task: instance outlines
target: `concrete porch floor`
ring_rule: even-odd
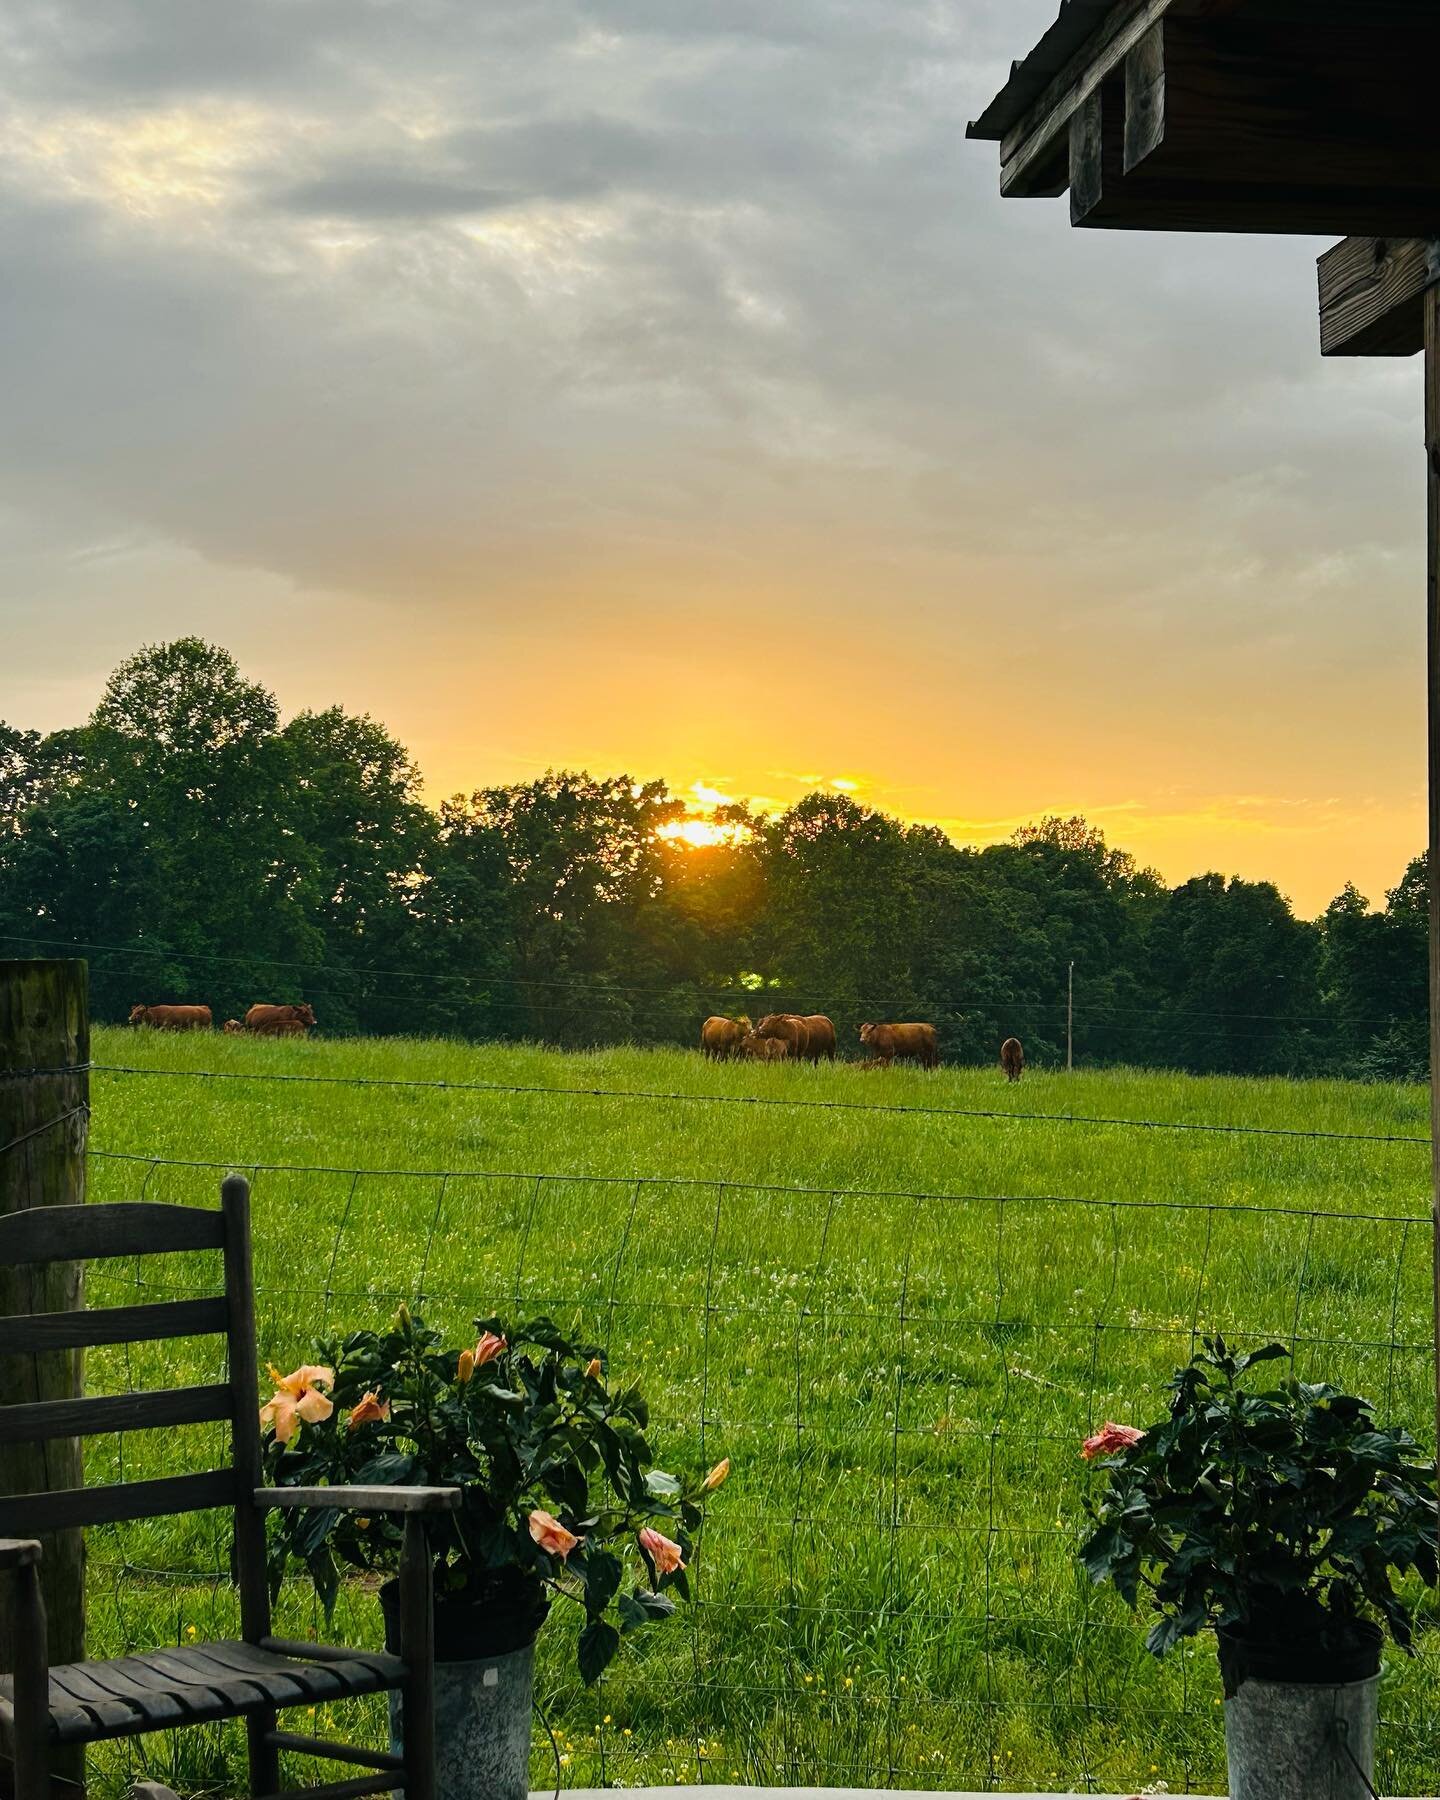
[[[994,1800],[994,1791],[988,1796],[950,1791],[942,1794],[932,1790],[917,1792],[902,1790],[838,1788],[761,1788],[716,1784],[688,1784],[683,1787],[646,1787],[602,1790],[564,1789],[560,1800],[609,1800],[616,1791],[623,1791],[629,1800],[676,1800],[702,1792],[708,1800],[814,1800],[818,1794],[827,1800],[876,1800],[879,1794],[893,1794],[900,1800]],[[1085,1790],[1071,1789],[1066,1794],[1008,1793],[1008,1800],[1073,1800],[1074,1795]],[[553,1800],[553,1790],[538,1790],[530,1800]],[[1133,1800],[1131,1793],[1110,1800]]]

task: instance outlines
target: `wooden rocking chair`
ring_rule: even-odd
[[[434,1800],[433,1592],[423,1515],[456,1507],[458,1489],[423,1487],[262,1488],[248,1185],[234,1175],[224,1182],[218,1211],[148,1203],[41,1207],[0,1219],[0,1264],[26,1264],[204,1249],[224,1251],[225,1297],[0,1319],[0,1352],[23,1352],[223,1334],[228,1344],[228,1381],[218,1385],[0,1406],[0,1444],[210,1421],[231,1421],[233,1454],[229,1467],[159,1479],[0,1498],[0,1579],[15,1582],[16,1674],[0,1678],[0,1781],[11,1778],[15,1800],[51,1800],[51,1747],[78,1745],[243,1716],[247,1724],[251,1793],[260,1800],[280,1792],[279,1755],[282,1750],[359,1766],[371,1773],[303,1791],[312,1800],[348,1800],[398,1789],[410,1800]],[[104,1661],[52,1666],[48,1663],[38,1533],[220,1507],[233,1508],[241,1639],[181,1645]],[[319,1506],[404,1514],[398,1655],[282,1640],[271,1635],[264,1524],[266,1508]],[[279,1729],[277,1710],[382,1692],[401,1694],[404,1755],[368,1751]]]

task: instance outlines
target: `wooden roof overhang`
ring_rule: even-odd
[[[1002,193],[1012,198],[1070,194],[1073,224],[1129,229],[1423,236],[1440,230],[1440,111],[1434,82],[1440,49],[1440,4],[1432,0],[1077,0],[1067,0],[1057,20],[967,134],[1000,143]]]

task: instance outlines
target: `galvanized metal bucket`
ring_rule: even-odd
[[[437,1800],[528,1800],[533,1694],[534,1644],[507,1654],[470,1661],[435,1663],[435,1713]],[[391,1695],[391,1739],[398,1749],[400,1730],[399,1696]]]
[[[1225,1726],[1231,1800],[1372,1800],[1379,1676],[1331,1686],[1247,1678],[1225,1703]]]
[[[489,1605],[454,1605],[440,1600],[435,1607],[435,1733],[437,1800],[528,1800],[535,1638],[550,1606],[538,1584],[520,1582]],[[392,1582],[380,1591],[388,1649],[398,1646],[397,1590]],[[399,1694],[390,1695],[390,1735],[394,1751],[402,1749],[402,1708]]]

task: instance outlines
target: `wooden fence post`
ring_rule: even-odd
[[[73,961],[0,961],[0,1216],[33,1207],[84,1201],[88,1105],[89,1032],[86,963]],[[66,1531],[45,1536],[41,1583],[49,1622],[50,1657],[55,1664],[84,1659],[84,1557],[82,1532]],[[0,1495],[71,1488],[83,1485],[82,1443],[74,1438],[0,1447]],[[76,1264],[0,1266],[0,1318],[73,1309],[81,1306],[84,1265]],[[0,1354],[0,1401],[11,1403],[76,1397],[84,1391],[82,1351]],[[11,1616],[11,1583],[0,1581],[0,1670],[13,1671],[14,1622]],[[79,1763],[68,1755],[54,1759],[55,1772],[77,1778],[65,1762]]]

